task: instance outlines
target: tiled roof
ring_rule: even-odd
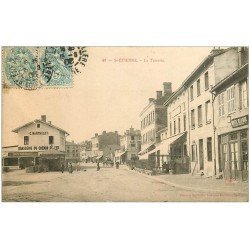
[[[18,133],[19,130],[25,127],[35,123],[40,123],[45,124],[56,129],[65,133],[65,134],[69,135],[69,133],[62,129],[50,123],[42,121],[43,120],[37,119],[33,121],[32,121],[21,126],[11,131],[17,133]]]

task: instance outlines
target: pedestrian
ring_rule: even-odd
[[[64,163],[62,163],[61,168],[61,172],[64,173],[65,167]]]
[[[69,173],[72,174],[73,172],[73,167],[71,162],[70,161],[69,168]]]
[[[116,169],[119,169],[119,162],[117,160],[116,165]]]
[[[100,164],[98,160],[97,162],[97,171],[101,170],[100,169]]]
[[[167,163],[165,161],[162,165],[163,172],[167,173],[168,175],[169,173],[169,167]]]

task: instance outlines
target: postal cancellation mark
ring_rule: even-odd
[[[88,55],[86,47],[60,47],[3,47],[2,52],[3,60],[3,83],[4,87],[11,87],[27,89],[31,90],[32,89],[52,87],[73,87],[73,78],[74,74],[81,73],[81,69],[87,64]]]

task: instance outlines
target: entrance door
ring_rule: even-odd
[[[204,170],[204,160],[203,145],[203,139],[200,139],[199,142],[199,158],[200,170]]]
[[[219,168],[220,172],[225,171],[225,170],[228,165],[228,144],[222,144],[220,145],[221,149],[221,159],[220,170]]]
[[[238,165],[238,142],[233,142],[231,143],[230,144],[230,166],[231,170],[239,170]]]

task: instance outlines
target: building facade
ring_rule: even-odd
[[[189,117],[188,104],[189,106],[188,91],[186,87],[182,85],[176,92],[171,95],[171,97],[163,104],[166,106],[166,110],[168,118],[167,121],[167,135],[165,140],[163,140],[163,144],[167,155],[167,162],[175,161],[176,165],[176,173],[186,173],[190,172],[190,160],[188,156],[190,142],[189,139],[189,123],[188,121]]]
[[[42,114],[41,119],[35,120],[21,126],[12,131],[18,134],[18,145],[15,150],[11,150],[5,152],[5,156],[3,158],[3,166],[9,165],[7,163],[12,161],[17,163],[20,168],[23,168],[31,166],[40,165],[45,167],[49,170],[55,170],[59,169],[61,164],[65,161],[65,149],[66,136],[69,135],[66,131],[52,124],[51,121],[46,121],[46,116]]]
[[[217,83],[212,90],[214,97],[213,105],[214,107],[214,117],[215,135],[217,169],[217,173],[223,173],[225,178],[229,180],[233,179],[240,180],[248,180],[248,123],[248,115],[249,111],[248,94],[248,48],[239,47],[238,50],[238,69]]]
[[[80,157],[82,162],[89,162],[91,160],[92,154],[92,145],[91,141],[85,140],[87,141],[85,141],[81,143],[80,144],[81,151],[80,153]]]
[[[230,74],[238,68],[238,52],[236,47],[226,49],[214,49],[188,77],[184,82],[183,85],[188,91],[189,129],[189,138],[190,144],[189,148],[191,164],[190,163],[191,170],[190,168],[191,173],[200,173],[209,176],[216,175],[216,161],[215,138],[215,130],[213,122],[214,120],[212,106],[213,98],[212,100],[211,88],[217,83]]]
[[[97,160],[104,160],[105,157],[110,157],[106,155],[114,155],[111,157],[114,157],[115,148],[116,149],[120,147],[120,136],[117,131],[113,132],[109,132],[103,131],[101,135],[97,135],[99,134],[97,132],[94,137],[91,138],[92,148],[92,160],[96,161]],[[110,151],[110,147],[112,152],[108,152]],[[104,155],[104,150],[105,152],[105,156]]]
[[[140,130],[135,130],[135,129],[131,127],[130,129],[125,131],[124,134],[125,135],[122,135],[120,139],[120,143],[121,147],[119,151],[118,149],[115,154],[115,161],[119,161],[122,164],[128,163],[129,161],[134,160],[138,158],[138,153],[141,149],[141,135]]]
[[[81,145],[77,143],[73,142],[75,141],[68,142],[70,141],[66,141],[66,162],[69,162],[76,163],[80,162],[81,158],[80,159]]]
[[[156,91],[156,99],[152,98],[149,98],[149,102],[147,106],[143,110],[140,114],[141,128],[141,150],[139,153],[139,159],[148,159],[148,155],[156,153],[154,151],[156,147],[155,145],[158,141],[158,131],[164,128],[167,124],[167,120],[166,107],[162,104],[171,96],[172,92],[172,85],[169,81],[163,84],[163,91]]]

